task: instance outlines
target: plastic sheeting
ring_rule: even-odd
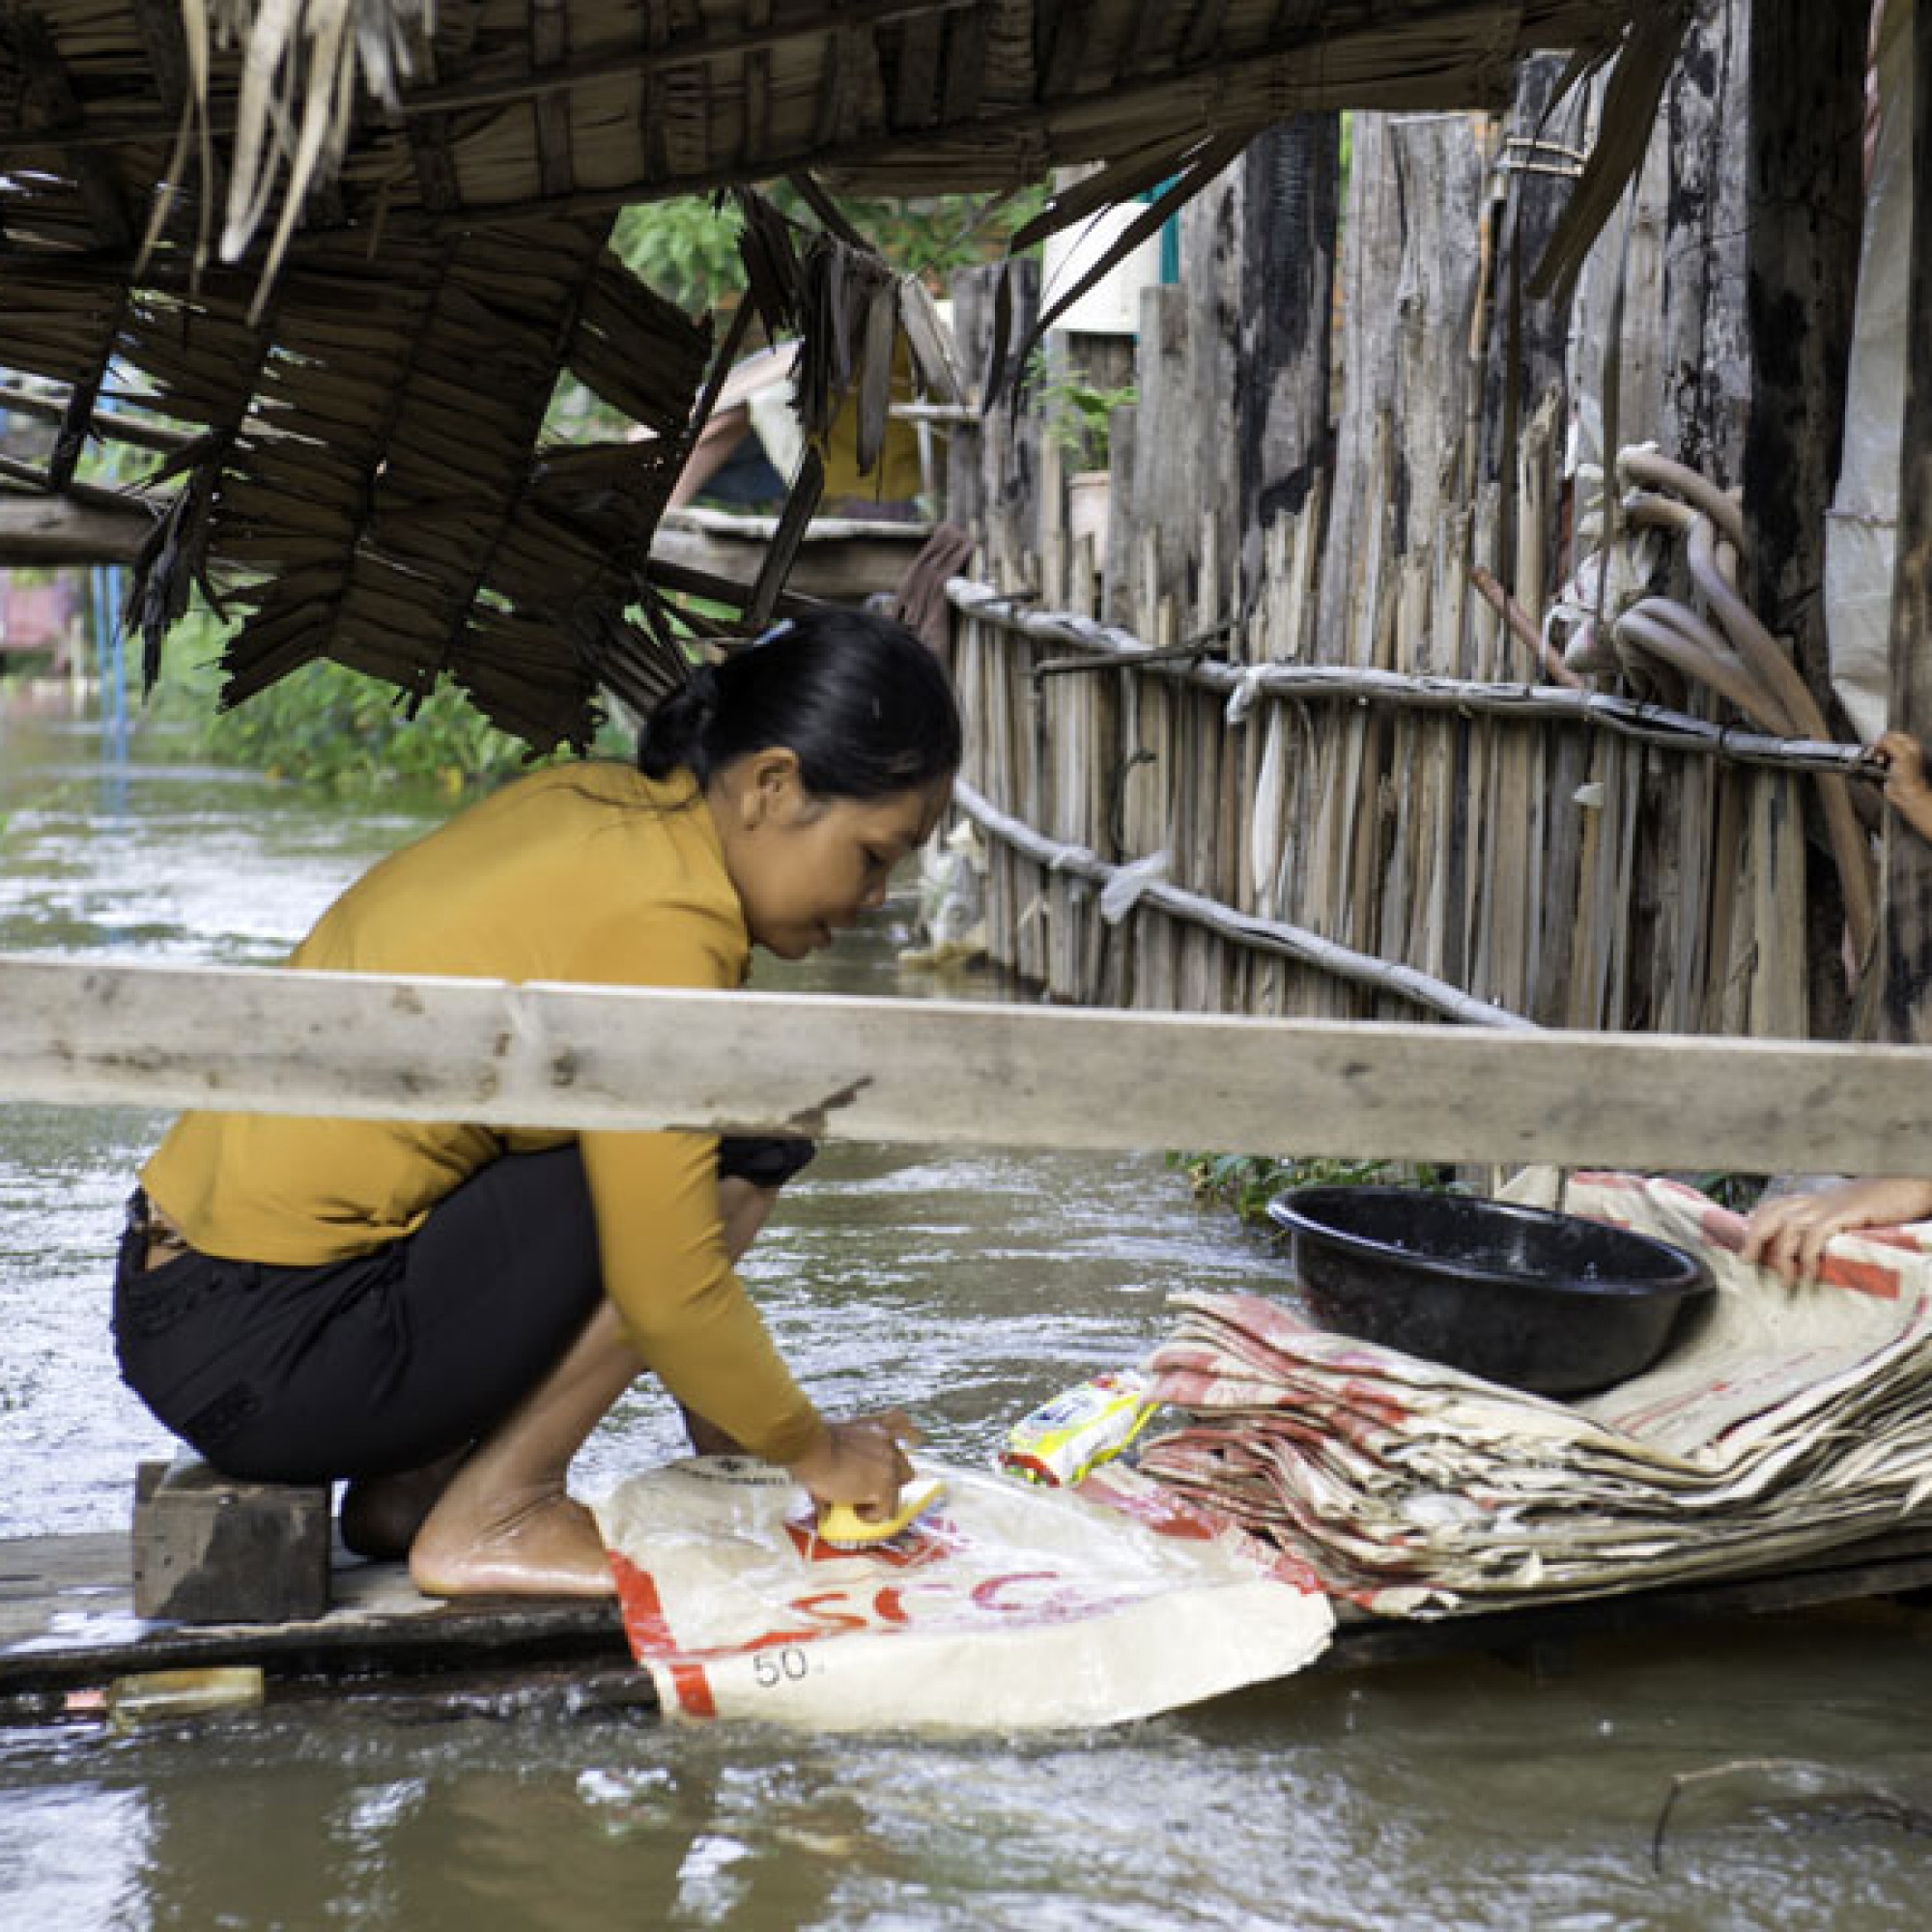
[[[999,1732],[1104,1724],[1144,1717],[1301,1669],[1327,1645],[1332,1606],[1307,1571],[1115,1464],[1070,1492],[920,1461],[920,1474],[944,1477],[945,1498],[892,1542],[849,1551],[820,1542],[810,1499],[781,1469],[742,1458],[695,1458],[629,1478],[598,1507],[634,1653],[653,1678],[666,1713],[688,1718],[750,1718],[824,1729],[921,1727]]]

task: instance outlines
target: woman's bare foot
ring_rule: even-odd
[[[417,1468],[348,1483],[338,1513],[342,1542],[352,1552],[372,1560],[399,1560],[407,1556],[420,1527],[469,1452],[467,1448]]]
[[[410,1549],[411,1577],[418,1591],[435,1598],[490,1595],[595,1597],[614,1595],[614,1579],[591,1511],[559,1491],[545,1491],[518,1503],[505,1504],[481,1521],[442,1502],[430,1512]]]

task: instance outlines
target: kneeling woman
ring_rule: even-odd
[[[669,1132],[562,1132],[199,1112],[181,1118],[142,1171],[116,1273],[115,1331],[123,1374],[158,1417],[217,1467],[241,1477],[301,1483],[346,1479],[344,1537],[367,1554],[403,1554],[423,1591],[604,1594],[611,1583],[594,1522],[564,1487],[573,1455],[630,1381],[648,1367],[684,1406],[699,1447],[737,1446],[782,1464],[819,1500],[888,1508],[908,1472],[903,1416],[827,1423],[790,1377],[732,1269],[809,1146]],[[740,985],[754,943],[786,959],[810,953],[882,899],[893,866],[928,837],[946,802],[962,749],[959,720],[944,671],[918,639],[882,619],[817,613],[695,675],[647,724],[636,769],[596,761],[550,768],[516,781],[373,868],[326,913],[290,962],[312,969],[704,988]]]

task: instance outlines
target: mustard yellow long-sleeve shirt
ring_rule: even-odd
[[[213,1255],[288,1265],[317,1264],[365,1252],[412,1232],[460,1181],[501,1153],[580,1143],[594,1207],[605,1287],[639,1354],[680,1400],[753,1452],[779,1462],[793,1460],[818,1434],[818,1416],[784,1366],[726,1258],[716,1199],[716,1138],[684,1133],[509,1131],[476,1125],[191,1112],[177,1121],[141,1174],[147,1194],[197,1249]],[[723,989],[743,982],[750,941],[708,809],[683,775],[660,785],[618,764],[584,763],[548,769],[516,781],[373,868],[332,905],[289,960],[297,968]]]

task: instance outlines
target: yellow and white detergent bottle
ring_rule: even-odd
[[[1134,1369],[1104,1373],[1068,1390],[1028,1414],[1012,1427],[997,1459],[998,1469],[1026,1481],[1046,1487],[1071,1487],[1129,1446],[1150,1421],[1156,1406],[1147,1378]]]

